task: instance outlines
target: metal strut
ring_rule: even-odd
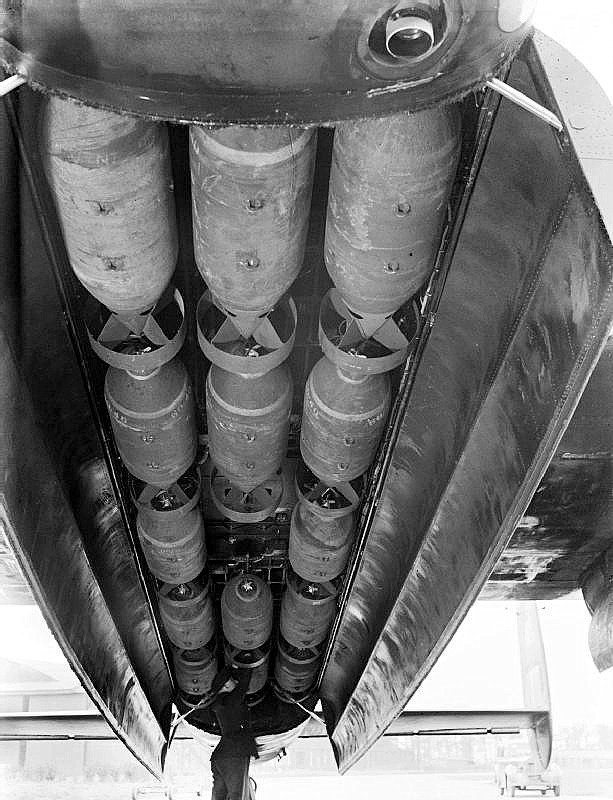
[[[548,124],[560,132],[563,130],[563,125],[558,116],[520,91],[497,78],[493,78],[485,82],[487,86],[499,94]]]

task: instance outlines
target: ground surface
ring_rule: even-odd
[[[391,798],[406,800],[495,800],[499,795],[489,775],[471,774],[443,775],[417,774],[386,774],[372,775],[356,774],[342,777],[332,776],[306,777],[274,777],[264,776],[260,778],[257,800],[360,800],[387,800]],[[0,800],[131,800],[133,783],[76,783],[68,781],[44,782],[17,782],[8,780],[0,786]],[[567,770],[563,772],[562,797],[577,800],[613,800],[613,770]],[[176,792],[176,800],[197,800],[196,790]],[[517,792],[517,798],[541,797],[537,793]],[[151,795],[149,800],[159,800]]]

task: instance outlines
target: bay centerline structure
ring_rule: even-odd
[[[223,662],[250,668],[249,702],[252,721],[266,754],[275,753],[304,727],[318,697],[340,770],[346,770],[384,732],[425,676],[482,588],[489,597],[546,598],[583,587],[593,618],[592,651],[602,668],[613,661],[606,619],[612,601],[606,578],[611,476],[607,401],[608,335],[613,318],[610,227],[611,109],[593,81],[563,49],[529,29],[533,4],[514,0],[427,0],[380,7],[372,2],[261,3],[108,3],[27,0],[0,8],[0,63],[30,83],[6,98],[1,127],[7,223],[3,236],[2,529],[60,644],[111,728],[149,769],[159,774],[170,734],[171,703],[205,736],[220,733],[213,713],[197,707]],[[487,88],[494,76],[557,114],[560,132]]]

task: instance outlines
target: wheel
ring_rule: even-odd
[[[553,787],[553,792],[556,797],[559,797],[560,795],[560,785],[557,785]]]
[[[499,788],[499,793],[500,795],[504,795],[505,791],[505,787],[502,785],[500,785]]]

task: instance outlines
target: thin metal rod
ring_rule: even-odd
[[[0,81],[0,97],[5,95],[16,89],[27,82],[25,78],[19,75],[12,75],[3,80]]]
[[[559,118],[551,111],[508,84],[497,78],[493,78],[487,81],[488,87],[559,131],[563,131],[563,125]]]

